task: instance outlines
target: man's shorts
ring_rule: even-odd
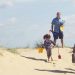
[[[63,39],[63,32],[58,32],[60,33],[54,32],[53,31],[53,35],[54,39],[59,39],[57,38],[62,39]]]

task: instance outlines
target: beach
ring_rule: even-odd
[[[58,59],[58,48],[54,48],[52,51],[53,57],[54,59],[55,60],[50,63],[47,63],[46,61],[47,57],[46,59],[46,53],[44,49],[44,52],[40,54],[41,53],[38,53],[37,49],[18,49],[16,50],[20,53],[18,54],[14,54],[10,52],[9,52],[5,49],[1,48],[3,49],[0,49],[0,75],[41,75],[39,74],[44,75],[75,75],[75,64],[72,63],[72,49],[68,48],[60,48],[60,53],[62,57],[62,59]]]

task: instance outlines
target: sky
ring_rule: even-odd
[[[65,25],[64,36],[64,41],[65,45],[69,46],[73,46],[75,42],[75,30],[74,32],[75,28],[75,0],[0,0],[0,46],[7,47],[15,48],[18,47],[25,47],[29,45],[31,47],[35,45],[35,43],[41,41],[39,40],[43,40],[42,37],[44,34],[49,33],[49,31],[51,28],[51,23],[52,19],[56,17],[56,12],[60,11],[63,18],[64,18],[65,22],[64,27]],[[53,38],[54,37],[50,38],[53,39]]]

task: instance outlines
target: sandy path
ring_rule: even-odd
[[[57,55],[58,55],[57,52],[58,49],[53,49],[53,56],[55,61],[54,61],[51,63],[49,63],[45,62],[46,58],[46,54],[44,50],[44,53],[40,54],[35,50],[29,49],[27,50],[19,49],[20,55],[16,55],[6,51],[7,50],[1,50],[0,48],[0,53],[4,54],[2,55],[4,56],[0,56],[0,75],[41,75],[39,74],[44,75],[61,75],[59,74],[64,75],[75,75],[75,67],[73,63],[72,65],[71,57],[71,53],[70,53],[72,50],[68,48],[63,48],[65,49],[60,49],[61,52],[60,52],[62,56],[62,59],[60,60],[58,60]]]

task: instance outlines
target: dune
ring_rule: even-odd
[[[44,75],[75,75],[75,64],[73,63],[72,62],[72,49],[68,48],[60,48],[60,53],[62,57],[62,59],[58,59],[58,49],[56,48],[55,47],[52,51],[53,57],[54,59],[55,60],[50,63],[47,63],[46,60],[46,54],[45,49],[43,53],[39,54],[37,50],[35,49],[18,49],[19,54],[14,54],[10,52],[9,52],[5,49],[0,49],[0,75],[41,75],[39,74]]]

